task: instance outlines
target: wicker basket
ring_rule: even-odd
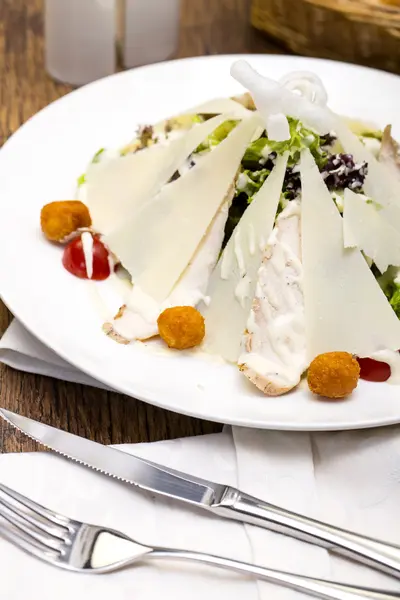
[[[251,22],[255,27],[282,41],[289,49],[298,54],[352,62],[400,73],[400,0],[389,0],[385,3],[375,0],[252,0]]]

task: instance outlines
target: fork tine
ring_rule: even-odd
[[[60,540],[65,541],[66,536],[69,534],[69,530],[62,526],[54,524],[40,515],[16,501],[13,497],[0,493],[0,504],[4,505],[24,521],[28,523],[38,530]]]
[[[62,538],[56,537],[41,528],[39,521],[34,522],[34,520],[29,518],[28,519],[22,514],[20,514],[14,510],[13,506],[8,504],[0,499],[0,515],[12,525],[33,539],[50,549],[61,551],[62,547],[65,542]]]
[[[44,545],[19,529],[18,526],[11,524],[6,518],[7,525],[3,527],[0,518],[0,536],[22,550],[45,561],[54,562],[60,556],[59,552]]]
[[[49,521],[52,525],[57,525],[66,530],[69,531],[73,521],[67,517],[58,514],[44,507],[30,499],[0,483],[0,499],[2,494],[11,498],[17,503],[21,504],[26,509],[40,516],[44,519]]]

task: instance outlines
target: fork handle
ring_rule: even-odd
[[[161,559],[177,559],[196,562],[225,569],[247,575],[252,575],[259,579],[265,580],[325,600],[394,600],[400,598],[400,592],[391,592],[353,586],[292,574],[217,556],[194,552],[159,548],[153,550],[144,556],[143,560],[154,558]]]
[[[396,577],[400,579],[400,547],[380,541],[315,520],[306,517],[267,503],[233,488],[227,487],[225,493],[220,502],[211,508],[212,512],[220,516],[263,527],[327,549],[335,553],[362,563]]]

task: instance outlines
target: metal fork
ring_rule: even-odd
[[[387,600],[400,598],[400,592],[391,592],[358,587],[283,572],[218,556],[184,550],[143,545],[120,532],[107,528],[77,521],[56,513],[13,490],[0,484],[0,535],[27,553],[55,566],[75,572],[99,574],[109,573],[139,562],[155,559],[178,559],[197,562],[229,570],[261,579],[321,598],[331,600],[359,600],[364,599]],[[107,555],[111,548],[114,558],[110,559]]]

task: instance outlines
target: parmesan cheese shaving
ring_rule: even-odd
[[[167,185],[151,200],[142,206],[141,210],[114,234],[105,237],[105,241],[112,251],[116,254],[130,274],[133,282],[157,301],[162,302],[167,298],[175,284],[190,262],[215,215],[222,204],[235,178],[241,159],[257,125],[258,118],[249,117],[236,127],[225,140],[209,153],[194,167],[177,180]]]
[[[343,228],[344,234],[344,244],[346,248],[351,247],[356,247],[364,252],[376,265],[381,273],[385,272],[389,265],[400,266],[400,235],[382,216],[374,203],[361,194],[357,194],[346,188],[344,198]]]
[[[346,351],[361,357],[368,357],[381,350],[397,350],[400,346],[400,323],[361,253],[358,249],[344,247],[342,218],[322,178],[309,150],[303,150],[301,161],[302,207],[302,252],[304,275],[304,289],[307,347],[308,360],[311,361],[318,354],[331,351]]]
[[[205,102],[186,111],[181,114],[212,114],[231,113],[232,117],[237,117],[242,118],[253,114],[251,110],[246,109],[243,105],[236,101],[229,98],[216,98]]]
[[[368,173],[365,180],[363,188],[366,195],[378,203],[382,206],[381,216],[387,220],[394,228],[400,232],[400,183],[389,168],[384,164],[380,163],[368,149],[338,116],[334,128],[340,142],[346,152],[353,155],[355,162],[360,163],[364,161],[368,163]]]
[[[287,156],[278,157],[275,167],[249,205],[232,235],[214,272],[211,277],[208,292],[210,299],[209,307],[203,307],[206,326],[205,348],[208,352],[221,355],[226,361],[237,362],[240,352],[241,342],[255,292],[258,271],[266,244],[254,244],[255,239],[268,239],[273,227],[286,169]]]
[[[196,125],[187,132],[182,131],[182,135],[167,144],[157,144],[125,156],[120,156],[94,165],[87,171],[85,189],[85,200],[90,212],[94,228],[104,234],[109,234],[125,222],[126,218],[135,213],[149,197],[155,194],[171,177],[203,140],[209,135],[223,122],[228,119],[230,115],[219,115],[201,124]]]

